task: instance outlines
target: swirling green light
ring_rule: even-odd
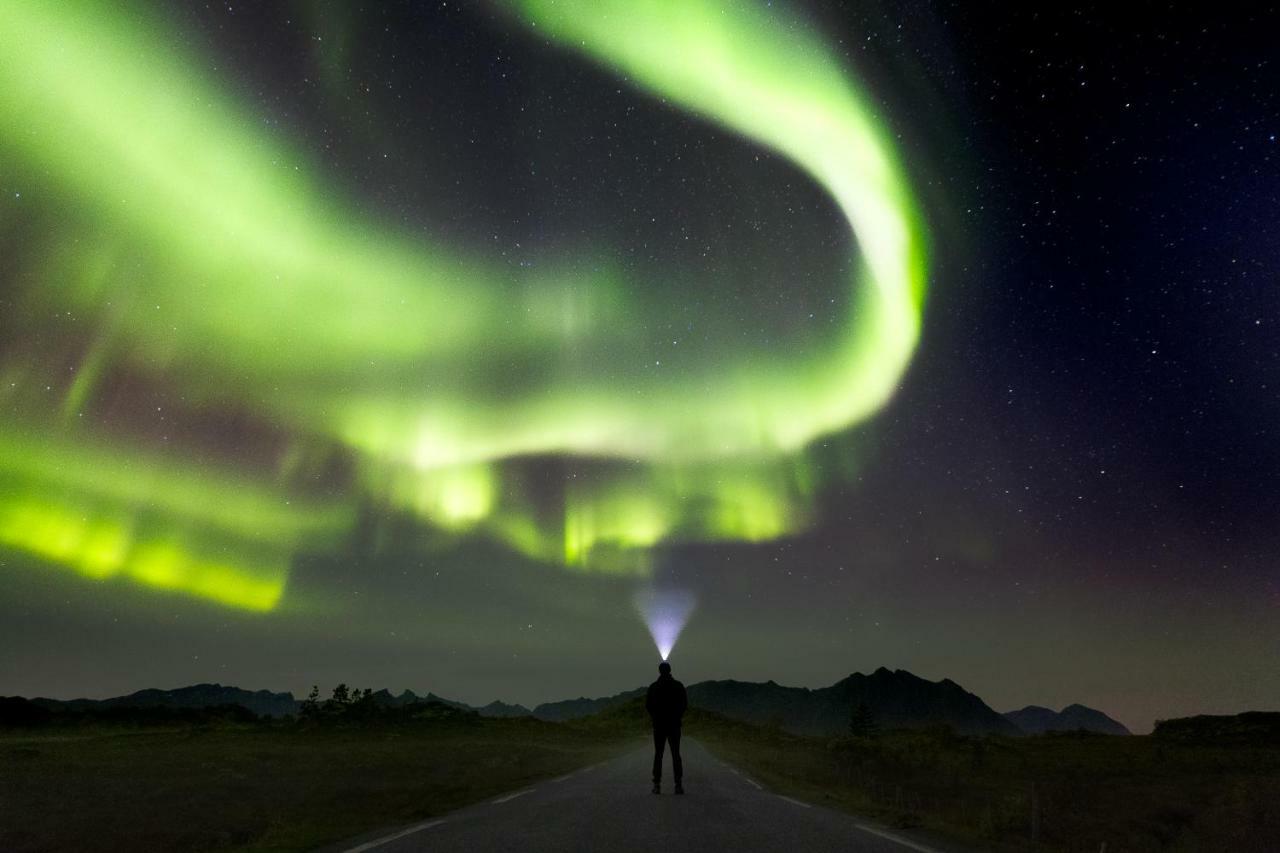
[[[755,5],[704,0],[512,0],[528,28],[623,74],[643,89],[784,155],[830,193],[856,236],[862,257],[843,333],[834,346],[810,353],[728,359],[684,373],[634,370],[649,359],[635,330],[650,309],[631,295],[642,289],[607,263],[607,249],[517,279],[493,261],[377,228],[328,193],[302,149],[265,131],[194,63],[155,20],[98,0],[56,3],[0,2],[0,156],[10,172],[48,197],[59,227],[41,233],[17,304],[30,312],[75,311],[97,329],[76,381],[64,391],[65,412],[89,405],[107,368],[181,385],[194,407],[247,407],[296,436],[342,444],[357,456],[358,488],[449,529],[481,529],[541,558],[582,565],[600,548],[645,549],[671,537],[761,540],[803,525],[809,488],[799,475],[805,445],[871,415],[890,397],[917,343],[925,285],[924,235],[892,143],[822,39],[779,23]],[[536,453],[643,461],[640,470],[606,474],[565,494],[560,523],[548,525],[507,482],[511,460]],[[186,522],[219,527],[218,511],[184,500]],[[4,365],[33,384],[50,381],[38,363]],[[538,365],[517,383],[495,381],[513,364]],[[170,483],[180,494],[201,489],[199,477]],[[12,546],[39,550],[17,533],[3,538]]]
[[[291,556],[301,548],[319,549],[334,542],[352,523],[351,508],[338,502],[317,500],[263,485],[247,475],[213,471],[169,457],[132,448],[127,454],[78,434],[74,443],[58,435],[40,435],[6,425],[0,432],[0,545],[20,550],[94,580],[125,578],[153,588],[189,593],[223,605],[258,611],[271,611],[284,595]]]

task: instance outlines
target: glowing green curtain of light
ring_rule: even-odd
[[[352,522],[351,508],[339,502],[319,501],[271,487],[241,473],[221,472],[134,448],[121,449],[77,436],[77,441],[7,425],[0,429],[0,545],[27,552],[44,562],[68,567],[85,578],[103,581],[120,577],[151,588],[194,595],[225,606],[258,611],[274,610],[285,592],[291,556],[300,548],[320,549],[333,544]]]
[[[752,3],[703,0],[510,0],[529,30],[617,71],[642,89],[782,154],[832,194],[862,251],[843,333],[834,347],[772,359],[728,353],[713,374],[651,371],[619,386],[617,365],[643,354],[636,342],[647,306],[629,294],[644,290],[608,264],[608,248],[517,279],[494,260],[386,231],[328,193],[302,149],[266,131],[156,19],[102,0],[47,2],[0,2],[0,165],[47,197],[59,226],[40,236],[31,286],[13,302],[27,311],[76,310],[104,329],[67,404],[93,399],[92,378],[116,369],[154,375],[185,388],[196,405],[247,407],[303,436],[324,436],[354,450],[362,458],[362,487],[448,528],[483,526],[517,547],[572,563],[602,543],[641,549],[683,532],[718,538],[764,539],[796,529],[805,516],[789,478],[753,475],[804,453],[805,444],[873,414],[891,396],[917,343],[925,285],[924,233],[890,139],[824,40]],[[629,482],[579,490],[567,503],[563,529],[545,528],[529,507],[498,501],[506,459],[548,452],[645,461],[656,469]],[[504,363],[543,364],[536,378],[493,392]],[[708,465],[747,472],[719,478],[723,488],[689,486]],[[688,494],[701,491],[699,516],[690,518]]]

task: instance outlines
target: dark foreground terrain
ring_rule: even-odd
[[[641,747],[647,724],[637,701],[576,722],[554,723],[525,718],[493,719],[435,704],[365,714],[356,703],[341,712],[304,719],[260,720],[240,709],[43,717],[0,728],[0,850],[303,850],[442,816],[469,804],[494,800]],[[1093,734],[1052,734],[1033,737],[959,736],[946,729],[880,732],[873,725],[856,736],[806,737],[691,710],[685,734],[770,792],[859,815],[942,849],[1069,851],[1280,851],[1280,747],[1273,718],[1208,718],[1168,723],[1151,736],[1117,737]],[[698,792],[693,788],[681,807],[686,820],[698,817]],[[690,759],[707,761],[706,753],[694,745]],[[649,796],[641,778],[635,790],[640,801]]]
[[[620,734],[604,729],[586,731],[530,719],[484,719],[458,714],[394,723],[310,725],[279,722],[92,723],[81,726],[0,729],[0,851],[174,851],[219,850],[297,851],[361,833],[374,827],[422,819],[613,756],[624,747]]]
[[[784,850],[811,853],[953,853],[957,849],[913,832],[889,830],[837,810],[812,805],[766,789],[751,777],[715,758],[695,740],[686,740],[686,796],[674,796],[668,783],[663,796],[651,796],[646,782],[651,756],[643,746],[616,758],[488,800],[444,816],[401,827],[387,828],[323,849],[321,853],[474,853],[561,853],[579,851],[610,853],[777,853]]]
[[[851,811],[899,828],[919,828],[981,849],[1100,852],[1135,851],[1280,851],[1280,723],[1280,715],[1267,715],[1275,719],[1269,729],[1240,737],[1239,726],[1225,725],[1231,736],[1217,738],[1212,725],[1174,726],[1150,736],[1112,736],[1089,733],[1055,733],[1023,738],[957,736],[947,729],[877,733],[870,737],[802,738],[784,732],[718,720],[706,727],[695,725],[705,746],[775,790],[809,801]]]

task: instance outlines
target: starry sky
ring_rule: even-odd
[[[246,4],[77,1],[0,13],[0,693],[94,697],[203,681],[298,691],[339,682],[526,703],[616,692],[649,680],[656,651],[633,602],[659,593],[696,606],[671,659],[684,681],[731,677],[817,687],[881,665],[959,682],[998,709],[1084,702],[1143,732],[1159,717],[1275,707],[1280,700],[1279,453],[1271,427],[1280,415],[1280,241],[1280,74],[1269,40],[1280,14],[1264,7],[1235,17],[1160,12],[1142,23],[1105,8],[981,10],[962,4],[605,0]]]

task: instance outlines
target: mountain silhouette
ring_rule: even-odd
[[[1280,745],[1280,712],[1263,712],[1253,711],[1230,715],[1205,715],[1156,721],[1153,734],[1157,739],[1193,743],[1268,745]]]
[[[205,683],[169,690],[145,689],[126,695],[99,700],[83,698],[68,700],[37,698],[31,700],[32,704],[50,711],[87,711],[117,708],[182,708],[197,709],[239,705],[259,716],[281,717],[298,713],[302,703],[290,692],[250,691],[232,686]],[[478,710],[464,703],[445,698],[430,692],[423,697],[408,689],[397,695],[383,688],[371,694],[373,701],[380,706],[397,708],[416,703],[438,703],[453,708],[470,712]]]
[[[522,717],[532,715],[531,710],[520,704],[508,704],[497,699],[488,704],[476,709],[483,717]]]
[[[145,689],[127,695],[100,700],[85,699],[61,700],[34,698],[32,703],[50,710],[85,710],[119,708],[186,708],[195,709],[231,705],[239,705],[260,716],[282,716],[296,713],[299,704],[290,692],[275,693],[266,690],[250,691],[214,683],[205,683],[169,690]]]
[[[631,699],[645,694],[647,687],[640,687],[611,696],[594,699],[584,697],[541,704],[535,707],[532,713],[537,718],[550,721],[564,721],[593,715],[624,703]]]
[[[882,667],[870,675],[856,673],[828,687],[815,689],[782,686],[772,681],[762,683],[727,680],[701,682],[688,686],[689,705],[755,724],[774,725],[798,734],[831,735],[848,733],[852,708],[865,703],[875,724],[882,728],[916,728],[945,724],[963,734],[1019,734],[1019,728],[989,707],[978,697],[948,679],[930,682],[903,670],[891,671]],[[561,721],[588,716],[617,707],[644,693],[644,687],[597,699],[582,698],[542,704],[533,709],[534,716],[545,720]]]
[[[1038,734],[1050,731],[1087,731],[1115,735],[1130,735],[1130,731],[1122,724],[1100,711],[1078,704],[1073,704],[1065,707],[1060,713],[1045,707],[1030,705],[1016,711],[1006,712],[1003,716],[1027,734]]]
[[[828,687],[816,689],[785,687],[770,681],[762,684],[731,681],[706,681],[689,687],[689,702],[694,706],[756,724],[773,724],[797,734],[828,735],[848,733],[851,710],[864,704],[879,728],[917,728],[945,724],[962,734],[1017,734],[1017,728],[975,696],[947,678],[933,683],[904,670],[891,671],[882,667],[868,676],[857,672]]]
[[[1016,734],[1080,729],[1111,734],[1128,734],[1127,728],[1104,713],[1081,705],[1071,705],[1058,712],[1034,705],[1002,715],[951,680],[929,681],[904,670],[891,671],[882,667],[867,675],[857,672],[829,686],[815,689],[783,686],[775,682],[705,681],[687,686],[690,705],[734,719],[761,725],[774,725],[797,734],[826,736],[848,733],[851,712],[864,705],[873,724],[882,729],[947,726],[962,734]],[[50,711],[80,711],[117,708],[206,708],[239,705],[260,716],[280,717],[298,713],[301,703],[290,692],[250,691],[218,684],[199,684],[172,690],[150,689],[108,699],[33,699],[30,703]],[[491,717],[533,716],[547,721],[565,721],[591,716],[620,706],[645,694],[645,686],[604,697],[584,697],[540,704],[533,709],[497,700],[478,708],[428,692],[424,697],[407,689],[396,695],[385,689],[372,693],[373,702],[386,707],[436,702],[449,707]]]
[[[464,703],[448,699],[429,692],[425,696],[421,696],[407,689],[396,695],[384,688],[373,693],[371,697],[374,703],[384,707],[398,708],[413,704],[437,703],[460,710],[472,711],[477,710]]]

